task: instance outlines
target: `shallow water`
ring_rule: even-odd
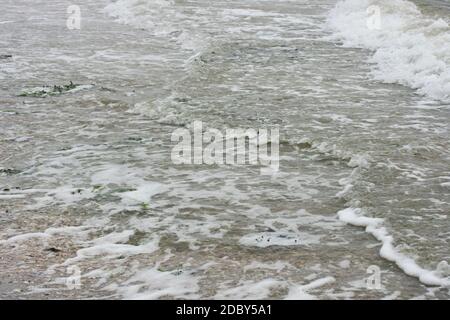
[[[50,257],[40,273],[21,292],[2,292],[3,296],[40,297],[65,294],[64,279],[68,266],[77,266],[82,272],[82,287],[69,293],[77,297],[148,298],[388,298],[449,298],[449,272],[441,261],[450,261],[449,243],[450,171],[448,90],[449,56],[440,40],[450,37],[449,27],[413,43],[433,44],[435,63],[424,68],[434,70],[433,81],[422,84],[415,77],[421,70],[421,58],[401,60],[403,72],[394,74],[390,64],[382,65],[376,57],[395,49],[393,56],[402,58],[404,41],[392,44],[385,30],[369,44],[363,42],[374,35],[347,32],[345,20],[333,25],[333,17],[342,17],[343,10],[329,16],[337,1],[214,1],[117,1],[79,2],[82,12],[81,30],[66,29],[67,7],[72,3],[44,1],[27,2],[3,0],[0,35],[2,53],[13,57],[0,60],[1,195],[1,245],[6,251],[37,250]],[[272,175],[261,175],[259,166],[175,165],[171,160],[171,135],[177,128],[189,127],[196,120],[211,128],[280,128],[280,171]],[[63,85],[71,82],[85,86],[76,90],[45,97],[18,96],[22,91],[47,85]],[[420,2],[422,28],[433,19],[449,19],[440,2]],[[350,208],[362,216],[383,219],[370,233],[337,213]],[[381,287],[369,290],[366,284],[371,265],[381,269]],[[397,0],[390,8],[390,14],[405,13]],[[431,285],[423,275],[435,276],[440,285]],[[381,252],[392,239],[394,252]],[[386,236],[376,239],[370,234],[382,230]],[[48,252],[48,247],[60,248],[64,254]]]

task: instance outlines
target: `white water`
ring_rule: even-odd
[[[49,260],[45,275],[58,274],[63,284],[66,266],[80,266],[87,285],[80,293],[139,299],[176,298],[284,298],[288,299],[341,298],[440,298],[448,296],[448,186],[449,168],[447,88],[448,61],[446,24],[405,1],[342,1],[327,0],[315,1],[157,1],[131,0],[83,2],[83,12],[90,12],[78,34],[63,30],[65,23],[58,4],[43,0],[32,6],[11,0],[5,8],[5,20],[14,21],[21,4],[27,15],[39,14],[42,25],[5,23],[1,40],[15,56],[1,63],[0,78],[8,80],[8,86],[2,87],[7,108],[1,110],[2,147],[8,155],[2,166],[0,201],[10,210],[2,227],[0,244],[10,253],[29,248],[55,246],[63,249],[64,261]],[[179,126],[189,127],[193,120],[202,120],[208,128],[280,126],[282,137],[280,172],[272,177],[259,176],[259,167],[183,167],[170,163],[170,134]],[[17,98],[17,94],[68,83],[67,76],[84,85],[59,97]],[[365,26],[367,16],[364,5],[378,4],[382,9],[382,29],[373,32]],[[382,290],[365,290],[366,269],[373,264],[382,269]],[[55,290],[48,283],[40,283],[30,294]],[[14,43],[15,34],[27,34],[33,30],[33,35]]]
[[[440,18],[433,18],[425,16],[412,2],[404,0],[346,0],[339,2],[335,8],[330,12],[328,19],[328,25],[334,32],[332,38],[342,40],[345,46],[366,48],[374,52],[369,62],[376,64],[372,72],[375,79],[390,83],[398,83],[416,89],[419,94],[450,103],[450,28],[448,22]],[[379,15],[379,22],[370,22]]]

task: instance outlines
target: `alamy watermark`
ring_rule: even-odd
[[[67,11],[68,17],[66,21],[66,25],[69,30],[80,30],[81,28],[81,8],[77,5],[72,5],[67,8]]]
[[[371,274],[366,280],[366,286],[368,290],[380,290],[381,288],[381,270],[379,266],[375,265],[372,265],[367,268],[367,274]]]
[[[235,165],[259,165],[263,167],[260,170],[261,174],[268,175],[278,172],[279,168],[279,128],[267,129],[232,129],[228,128],[222,131],[210,127],[204,130],[202,121],[194,121],[191,126],[191,130],[184,128],[180,128],[172,132],[171,141],[177,143],[173,148],[171,154],[171,160],[175,164]]]
[[[367,28],[370,30],[380,30],[381,28],[381,8],[376,5],[372,5],[367,8],[366,12],[368,16],[367,19],[366,24],[367,22]]]
[[[70,290],[77,290],[81,288],[81,271],[79,267],[75,265],[74,265],[67,267],[66,273],[70,275],[65,279],[65,283],[66,287]]]

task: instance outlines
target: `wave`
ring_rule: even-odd
[[[164,37],[168,40],[175,40],[180,44],[182,49],[198,51],[205,45],[204,40],[205,35],[193,32],[191,25],[196,26],[202,18],[200,13],[194,14],[185,13],[186,6],[182,4],[178,5],[172,0],[119,0],[108,5],[102,10],[110,16],[115,18],[116,22],[128,25],[137,28],[144,29],[156,36]],[[186,23],[186,21],[191,21],[191,23]]]
[[[357,207],[363,203],[354,197],[353,190],[358,181],[362,179],[361,174],[365,171],[370,170],[371,164],[371,159],[369,155],[353,154],[344,151],[324,143],[319,144],[314,143],[310,145],[317,151],[326,154],[331,154],[344,161],[350,161],[346,164],[353,169],[350,175],[346,178],[342,178],[339,182],[343,189],[335,195],[337,197],[347,201],[347,207],[337,212],[337,216],[339,220],[350,225],[360,227],[364,227],[366,232],[371,235],[377,240],[381,242],[381,248],[378,254],[383,258],[394,263],[406,274],[410,276],[415,277],[422,283],[428,286],[450,287],[450,267],[447,261],[443,260],[437,264],[436,269],[431,270],[420,267],[415,260],[403,253],[395,244],[395,239],[390,233],[387,227],[384,219],[368,216],[363,208]]]
[[[365,227],[365,231],[375,237],[382,245],[380,251],[380,256],[387,260],[395,263],[405,274],[418,278],[421,283],[431,286],[435,286],[450,287],[450,269],[448,264],[446,261],[442,261],[437,265],[436,270],[431,270],[425,269],[419,266],[414,259],[403,254],[394,246],[394,239],[389,233],[384,225],[384,220],[379,218],[374,218],[365,216],[362,209],[349,207],[338,212],[338,216],[340,220],[348,224],[361,227]]]
[[[364,173],[370,171],[375,160],[368,154],[356,153],[331,143],[316,141],[312,139],[303,139],[299,141],[286,141],[280,142],[288,145],[301,147],[305,146],[321,154],[332,157],[344,162],[348,167],[352,169],[349,175],[339,180],[342,190],[336,194],[336,197],[346,201],[346,207],[337,212],[337,218],[341,221],[349,225],[365,228],[365,232],[373,236],[381,245],[379,252],[380,257],[386,260],[395,263],[405,274],[417,278],[423,285],[450,288],[450,266],[447,261],[443,260],[437,263],[434,269],[428,269],[420,266],[415,259],[402,252],[401,247],[396,245],[396,240],[389,230],[388,223],[385,219],[370,216],[363,206],[365,201],[359,198],[355,189],[359,189],[364,179]]]
[[[119,0],[108,5],[104,10],[104,12],[117,19],[118,22],[140,28],[145,28],[153,31],[157,34],[167,34],[176,31],[169,22],[170,15],[174,14],[173,10],[173,1],[167,0],[154,0],[150,1],[136,0]]]
[[[342,41],[344,46],[366,48],[374,52],[369,62],[376,64],[372,72],[375,79],[388,83],[396,83],[416,89],[418,94],[446,103],[450,101],[450,28],[447,22],[442,19],[424,15],[414,3],[403,0],[345,0],[340,2],[328,13],[327,26],[333,31],[332,40]]]

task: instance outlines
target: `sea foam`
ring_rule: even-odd
[[[408,275],[418,278],[424,285],[450,287],[450,277],[448,277],[448,264],[444,261],[440,262],[435,270],[428,270],[421,267],[411,258],[400,252],[394,245],[394,240],[382,223],[385,221],[383,219],[367,217],[363,215],[363,211],[358,208],[348,208],[338,212],[338,216],[340,220],[349,224],[362,227],[365,227],[366,232],[374,236],[377,240],[381,242],[382,246],[380,250],[380,256],[387,260],[393,262]]]
[[[438,101],[450,102],[450,28],[447,22],[442,19],[425,16],[413,3],[403,0],[345,0],[340,2],[328,13],[327,26],[334,32],[330,39],[344,42],[344,46],[366,48],[374,52],[369,61],[375,64],[372,73],[375,79],[388,83],[396,83],[416,89],[419,94]],[[379,11],[379,19],[375,16]],[[376,22],[371,24],[371,20]]]

